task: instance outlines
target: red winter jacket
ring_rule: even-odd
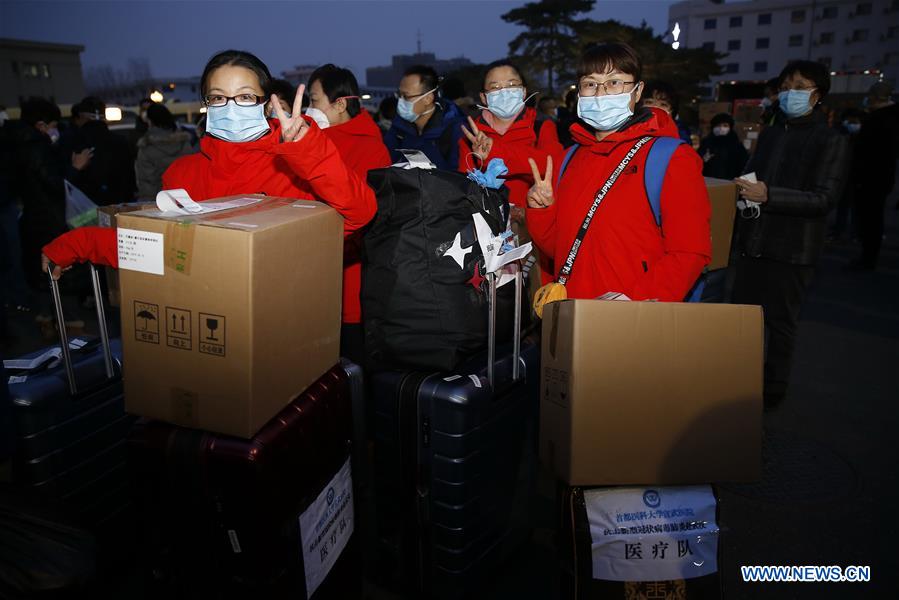
[[[390,155],[382,140],[381,130],[372,119],[367,111],[363,109],[358,115],[346,123],[329,127],[323,130],[325,134],[334,144],[347,165],[365,182],[369,170],[391,166]],[[343,303],[342,307],[344,323],[361,323],[361,308],[360,304],[361,282],[361,232],[355,232],[346,239],[344,249]]]
[[[257,141],[240,143],[223,141],[208,135],[201,138],[201,152],[179,158],[163,174],[163,189],[184,188],[194,200],[201,201],[230,195],[256,193],[302,199],[321,200],[334,208],[344,217],[344,231],[347,236],[367,224],[375,214],[376,204],[374,193],[362,177],[344,163],[335,145],[311,119],[307,119],[312,128],[303,139],[294,143],[280,143],[280,123],[276,120],[269,121],[273,131]],[[43,248],[44,253],[55,263],[64,267],[76,262],[86,261],[117,267],[117,245],[116,232],[113,228],[83,227],[64,234]]]
[[[644,167],[649,145],[643,147],[618,179],[599,207],[581,247],[566,287],[570,298],[594,298],[607,292],[621,292],[635,300],[682,301],[711,258],[710,205],[702,174],[702,160],[691,147],[682,145],[672,155],[664,180],[661,198],[662,228],[657,227],[644,187]],[[560,267],[567,255],[597,191],[639,138],[669,132],[665,122],[671,118],[653,111],[641,111],[629,127],[600,141],[580,124],[571,127],[574,140],[581,145],[568,165],[560,184],[556,184],[564,153],[553,156],[553,183],[555,203],[547,209],[527,208],[527,221],[531,235],[542,250],[555,258]],[[528,165],[514,164],[509,167],[520,173]]]
[[[540,128],[539,138],[535,131],[536,110],[527,108],[504,134],[500,134],[481,117],[476,120],[477,127],[495,141],[489,158],[504,158],[510,154],[529,157],[542,157],[543,162],[537,164],[545,164],[545,158],[548,153],[553,154],[562,151],[554,121],[544,121]],[[505,179],[509,192],[509,199],[512,204],[524,208],[528,191],[533,184],[533,177],[529,167],[526,172],[510,172]],[[458,170],[464,173],[474,166],[470,144],[464,136],[459,141],[459,161]]]

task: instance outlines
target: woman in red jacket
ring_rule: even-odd
[[[554,121],[547,120],[536,126],[536,110],[525,106],[527,91],[525,79],[514,64],[506,60],[498,60],[486,67],[480,99],[485,107],[477,119],[469,118],[470,129],[463,127],[464,138],[459,140],[459,170],[464,172],[476,167],[477,153],[473,150],[485,137],[492,142],[493,156],[505,159],[511,156],[516,156],[519,162],[532,157],[541,157],[562,151]],[[525,224],[525,210],[528,190],[534,182],[530,170],[520,172],[510,172],[505,179],[512,208],[512,223],[523,242],[529,238]],[[552,264],[544,255],[541,261],[544,283],[551,277]]]
[[[667,116],[644,109],[633,112],[642,92],[641,62],[628,45],[612,43],[595,46],[585,52],[578,68],[578,122],[570,130],[579,145],[559,182],[559,168],[564,158],[563,152],[547,159],[543,176],[532,158],[529,162],[536,182],[528,194],[527,222],[530,231],[539,248],[554,258],[558,274],[569,259],[572,246],[591,207],[600,199],[566,284],[568,298],[594,298],[608,292],[620,292],[634,300],[657,299],[663,301],[682,301],[711,258],[710,206],[702,174],[702,160],[688,145],[680,145],[672,154],[665,173],[661,193],[661,227],[657,223],[643,182],[647,156],[654,139],[671,131]],[[604,195],[602,187],[630,152],[633,157]],[[525,167],[519,163],[510,165],[510,171],[520,171]],[[490,153],[489,143],[482,143],[478,149]]]
[[[391,164],[390,155],[382,140],[380,128],[361,105],[358,84],[351,71],[327,63],[314,71],[309,80],[309,106],[305,113],[314,120],[336,147],[347,166],[365,181],[369,170],[386,167]],[[343,309],[343,325],[341,337],[342,355],[360,364],[364,356],[360,301],[361,283],[361,232],[357,231],[346,238],[344,248]]]
[[[262,193],[273,196],[320,200],[335,208],[343,217],[345,235],[350,235],[368,223],[376,211],[375,196],[363,178],[345,164],[336,147],[317,125],[301,115],[302,85],[297,93],[292,114],[284,113],[275,95],[270,96],[278,119],[268,120],[263,116],[271,77],[266,65],[251,53],[229,49],[216,55],[206,65],[201,80],[201,87],[207,110],[206,135],[201,139],[200,152],[177,159],[162,175],[163,189],[184,188],[194,200],[201,201],[234,194]],[[62,269],[76,262],[87,261],[117,267],[117,246],[115,229],[83,226],[63,235],[44,247],[45,269],[48,258],[58,266],[53,275],[57,277]]]

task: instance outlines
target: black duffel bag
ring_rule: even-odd
[[[499,190],[482,187],[461,173],[434,169],[407,169],[393,167],[369,171],[368,182],[377,195],[378,212],[365,234],[361,299],[369,367],[374,369],[401,368],[452,370],[460,361],[485,347],[487,343],[487,289],[482,251],[476,240],[472,215],[479,212],[496,236],[505,230],[509,213],[508,190],[503,186]],[[514,285],[499,288],[497,333],[511,333],[512,304],[514,300]]]

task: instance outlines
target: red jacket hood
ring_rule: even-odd
[[[526,108],[510,126],[508,130],[502,135],[484,120],[483,116],[479,117],[476,122],[478,128],[492,137],[502,137],[505,143],[524,143],[531,146],[535,144],[537,138],[534,125],[536,118],[536,111],[532,108]]]
[[[663,137],[678,137],[677,128],[670,116],[662,110],[650,108],[637,111],[631,124],[624,129],[614,132],[601,141],[597,140],[593,131],[588,129],[578,122],[572,125],[570,129],[573,139],[578,143],[598,153],[607,154],[618,145],[623,142],[634,141],[644,136]]]
[[[381,140],[381,130],[371,117],[367,110],[362,109],[360,113],[343,124],[333,125],[324,131],[332,138],[336,135],[347,136],[375,137]]]

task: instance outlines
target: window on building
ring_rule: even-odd
[[[889,65],[899,64],[899,52],[892,52],[884,54],[884,61],[883,59],[884,64]]]
[[[854,68],[866,67],[866,57],[863,55],[852,55],[849,59],[849,67]]]
[[[728,43],[728,50],[731,51],[737,51],[741,49],[741,40],[729,40]]]
[[[894,39],[899,38],[899,26],[892,26],[888,27],[886,36],[890,39]]]
[[[717,20],[714,18],[710,18],[712,19],[705,19],[704,24],[704,29],[707,30],[716,29],[717,24]]]
[[[864,2],[857,4],[855,12],[856,16],[863,16],[872,14],[872,2]]]
[[[754,73],[760,73],[768,71],[768,65],[767,61],[756,61],[754,64]]]
[[[817,59],[817,63],[818,62],[824,65],[829,68],[831,67],[832,61],[832,57],[828,56],[822,56]]]
[[[41,64],[41,77],[47,79],[51,78],[50,68],[48,64]]]
[[[728,63],[724,65],[724,73],[730,74],[734,74],[739,71],[739,67],[738,63]]]
[[[40,66],[36,63],[21,63],[21,73],[22,77],[32,79],[36,79],[40,77]]]
[[[866,29],[858,29],[853,31],[852,40],[856,42],[860,42],[867,41],[869,36],[869,31]]]
[[[765,49],[769,48],[770,42],[770,38],[764,37],[766,38],[756,38],[756,49]]]
[[[833,32],[821,32],[819,39],[819,44],[824,45],[828,45],[833,43],[835,36]]]
[[[734,28],[743,26],[742,25],[742,16],[731,16],[729,20],[729,27]]]
[[[822,13],[822,19],[834,19],[838,17],[838,7],[834,6],[824,7]]]
[[[804,23],[806,15],[806,11],[804,10],[793,10],[791,13],[791,23]]]
[[[799,34],[790,35],[788,43],[790,47],[798,47],[803,45],[803,35]]]
[[[772,22],[772,13],[762,13],[758,15],[758,25],[770,25]]]
[[[702,49],[708,51],[714,51],[715,49],[715,43],[713,42],[704,42],[702,45]]]

